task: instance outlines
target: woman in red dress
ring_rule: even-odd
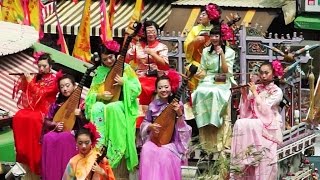
[[[20,110],[15,115],[13,119],[13,128],[16,151],[16,161],[28,166],[32,173],[39,175],[40,173],[41,146],[40,141],[44,115],[48,112],[49,106],[55,101],[58,90],[56,76],[51,71],[53,61],[49,55],[45,53],[40,55],[37,61],[38,69],[39,73],[35,75],[26,73],[20,78],[20,82],[14,87],[14,94],[15,96],[20,89],[22,92],[17,103]]]

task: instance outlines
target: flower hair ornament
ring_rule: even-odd
[[[87,123],[85,126],[84,124],[84,128],[88,129],[90,132],[92,136],[92,145],[95,146],[97,142],[97,140],[101,137],[98,131],[97,130],[96,126],[91,122]]]
[[[207,14],[209,19],[215,21],[219,20],[221,15],[221,13],[218,9],[218,6],[216,4],[210,3],[206,5],[205,8]]]
[[[106,48],[113,52],[118,53],[120,50],[120,45],[117,41],[113,40],[108,40],[110,41],[106,41],[104,44]]]
[[[59,81],[60,81],[60,80],[64,75],[64,74],[61,69],[56,73],[56,80]]]
[[[274,59],[271,64],[272,64],[272,67],[274,72],[274,76],[282,77],[284,75],[284,71],[281,63],[280,60],[276,59]]]
[[[46,53],[41,51],[36,52],[36,50],[33,54],[34,60],[35,58],[34,64],[38,64],[40,56],[42,56],[42,55]]]
[[[225,23],[221,23],[221,33],[222,37],[221,35],[222,40],[226,41],[229,40],[233,40],[234,38],[234,34],[233,30],[229,25]]]

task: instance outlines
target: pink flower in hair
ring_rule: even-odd
[[[35,58],[34,64],[38,64],[40,56],[44,54],[45,52],[40,51],[36,52],[36,50],[33,54],[34,60]]]
[[[108,40],[110,41],[106,41],[104,44],[106,48],[113,52],[118,53],[120,50],[120,45],[117,41],[113,40]]]
[[[209,3],[209,4],[205,6],[205,9],[209,19],[212,20],[214,20],[215,21],[220,19],[221,14],[218,9],[217,7],[218,6],[212,3]]]
[[[221,26],[222,39],[225,40],[232,40],[234,36],[234,33],[232,28],[231,27],[224,23],[222,23]]]
[[[282,75],[283,77],[284,73],[283,68],[281,63],[278,59],[274,59],[272,62],[272,66],[274,71],[274,75],[277,76],[281,77]]]
[[[96,126],[91,122],[87,123],[85,126],[84,124],[84,128],[88,129],[92,135],[93,137],[92,141],[92,145],[95,146],[97,142],[98,138],[99,138],[101,137],[98,131],[97,130]]]

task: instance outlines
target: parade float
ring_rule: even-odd
[[[235,36],[234,41],[229,43],[237,53],[237,59],[234,66],[234,74],[235,78],[239,84],[246,84],[252,76],[258,74],[259,65],[265,61],[279,60],[284,68],[285,73],[280,81],[280,86],[284,94],[283,101],[280,103],[282,108],[281,113],[283,121],[283,143],[279,146],[277,151],[278,159],[278,179],[308,179],[317,176],[317,170],[307,157],[313,155],[314,151],[313,147],[315,143],[317,135],[315,124],[316,126],[318,105],[314,100],[317,95],[319,81],[315,84],[313,72],[313,59],[309,52],[319,47],[319,44],[315,44],[307,45],[295,51],[291,50],[298,47],[292,47],[292,43],[296,45],[303,41],[303,35],[294,32],[292,37],[288,34],[277,34],[261,32],[262,27],[258,24],[252,25],[250,23],[248,27],[242,25],[234,28]],[[213,153],[209,155],[202,150],[197,144],[193,144],[190,149],[189,162],[189,166],[182,167],[182,171],[185,179],[226,179],[232,168],[230,164],[229,153],[229,147],[223,151]],[[183,49],[183,43],[187,32],[161,32],[160,39],[171,47],[170,57],[172,62],[182,74],[185,70],[185,55]],[[238,116],[240,91],[234,90],[230,101],[228,117],[224,119],[234,124]],[[307,79],[309,86],[307,89],[302,89],[302,78]],[[309,65],[307,74],[301,68],[302,64]]]

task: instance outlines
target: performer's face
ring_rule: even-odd
[[[155,27],[153,26],[150,26],[146,27],[147,40],[150,42],[152,42],[156,40],[157,36],[157,32]]]
[[[272,68],[268,65],[264,65],[260,67],[260,72],[259,70],[260,75],[260,79],[263,81],[269,81],[273,79],[273,75]]]
[[[63,96],[68,97],[69,97],[74,90],[75,88],[75,86],[69,78],[63,78],[65,79],[61,79],[59,83],[60,88],[60,92],[61,92]]]
[[[107,66],[108,67],[112,67],[116,59],[116,58],[114,54],[101,54],[101,57],[103,65]]]
[[[220,45],[220,35],[218,34],[211,34],[210,36],[210,40],[213,45],[215,46]]]
[[[208,25],[210,21],[206,12],[207,11],[202,11],[199,17],[199,23],[203,25]]]
[[[82,134],[77,137],[77,146],[80,154],[85,155],[86,155],[90,152],[91,148],[91,145],[92,143],[89,135],[85,134]]]
[[[51,65],[49,64],[47,59],[42,59],[44,60],[39,60],[38,65],[38,70],[40,74],[45,74],[50,73],[51,67]]]
[[[164,80],[160,80],[157,84],[157,90],[156,90],[159,97],[159,98],[164,99],[168,98],[171,93],[171,87],[169,81],[166,79],[162,79]]]

